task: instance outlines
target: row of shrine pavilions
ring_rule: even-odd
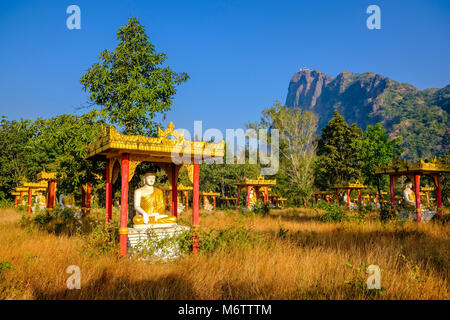
[[[120,254],[125,255],[127,250],[128,218],[128,188],[137,166],[143,162],[151,162],[164,170],[170,183],[170,200],[171,214],[176,217],[178,213],[178,192],[192,191],[192,224],[194,231],[199,224],[199,210],[200,202],[199,181],[199,164],[205,161],[224,157],[224,140],[217,143],[208,143],[204,141],[192,141],[184,139],[184,132],[175,130],[172,122],[165,131],[158,128],[157,137],[131,136],[121,134],[112,126],[103,128],[97,140],[87,147],[87,159],[95,161],[106,161],[106,197],[105,220],[107,224],[112,220],[113,190],[113,184],[120,174],[121,178],[120,235]],[[420,222],[420,177],[426,175],[432,177],[435,187],[438,216],[442,217],[441,174],[450,171],[450,165],[441,163],[436,158],[430,162],[421,160],[415,163],[409,163],[404,160],[397,159],[390,165],[377,168],[375,173],[390,175],[390,201],[392,206],[396,206],[394,187],[398,178],[405,175],[413,182],[416,199],[416,210]],[[30,210],[33,191],[40,190],[46,191],[46,207],[49,211],[53,210],[56,198],[56,189],[57,173],[44,171],[38,174],[38,183],[29,182],[23,185],[28,193],[27,209]],[[277,181],[261,178],[255,179],[245,179],[241,182],[236,182],[238,193],[237,199],[229,197],[227,201],[235,201],[239,207],[241,189],[246,189],[246,206],[250,205],[250,189],[255,189],[257,198],[262,197],[265,203],[269,204],[269,186],[274,185]],[[348,205],[350,205],[350,192],[354,189],[358,190],[360,205],[362,201],[361,190],[366,187],[359,183],[334,186],[336,196],[335,201],[339,204],[339,191],[346,190]],[[193,187],[187,187],[178,188],[178,174],[182,166],[187,167],[188,175]],[[82,206],[88,214],[90,208],[91,186],[88,182],[83,189]],[[219,193],[202,193],[204,204],[207,197],[212,197],[214,203]],[[317,192],[316,196],[327,196],[327,191]],[[194,241],[193,252],[198,250],[198,240]],[[285,198],[278,197],[278,201],[284,206]],[[16,192],[24,192],[24,188]]]

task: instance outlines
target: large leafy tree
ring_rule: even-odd
[[[317,154],[319,157],[315,167],[317,182],[317,186],[324,189],[336,183],[345,183],[360,178],[362,164],[360,150],[360,140],[362,135],[362,131],[356,124],[348,125],[342,115],[335,109],[334,116],[323,129],[318,143]]]
[[[144,28],[136,17],[131,17],[127,24],[119,29],[117,36],[119,43],[113,52],[106,50],[100,53],[99,61],[92,66],[81,78],[81,83],[85,92],[89,92],[89,97],[92,103],[100,107],[100,115],[109,122],[124,127],[125,133],[134,134],[154,134],[158,125],[153,119],[158,114],[162,113],[165,119],[165,112],[169,111],[172,104],[172,99],[176,92],[175,87],[189,78],[186,73],[175,73],[168,67],[162,66],[166,59],[166,54],[156,52],[154,45],[150,42]]]
[[[387,175],[375,175],[375,166],[382,166],[390,164],[394,158],[398,157],[403,152],[403,148],[400,146],[401,138],[389,139],[389,136],[386,131],[380,123],[373,125],[368,125],[359,142],[360,146],[360,152],[362,163],[362,174],[364,179],[364,183],[377,187],[379,192],[387,184]]]
[[[304,111],[297,107],[291,108],[283,106],[277,102],[270,108],[264,109],[261,126],[279,130],[280,144],[279,142],[280,165],[278,173],[276,175],[278,187],[276,189],[289,198],[294,204],[298,205],[302,204],[306,206],[313,190],[314,180],[314,163],[316,156],[316,144],[314,139],[317,128],[317,116],[311,111]]]

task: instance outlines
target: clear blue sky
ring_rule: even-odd
[[[46,117],[72,112],[87,101],[87,96],[81,91],[80,76],[98,59],[99,51],[116,47],[116,32],[132,14],[138,17],[158,50],[168,54],[167,64],[174,70],[187,72],[192,79],[179,87],[169,119],[178,127],[193,128],[193,120],[203,120],[204,129],[214,127],[221,129],[242,127],[246,122],[259,120],[261,110],[278,100],[284,103],[290,78],[301,67],[314,68],[333,76],[344,70],[360,73],[370,71],[384,75],[398,81],[411,83],[420,89],[445,86],[450,83],[450,1],[379,1],[319,1],[228,1],[154,1],[150,0],[90,1],[17,1],[1,1],[0,8],[0,96],[0,114],[12,119]],[[66,25],[66,7],[76,3],[81,9],[81,30],[67,30]],[[366,9],[371,3],[381,7],[381,30],[367,30],[366,25]]]

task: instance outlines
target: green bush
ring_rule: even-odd
[[[256,214],[258,214],[267,215],[269,212],[269,206],[260,199],[258,199],[255,204],[252,211]]]
[[[343,210],[338,207],[335,203],[319,202],[319,203],[317,207],[326,211],[326,213],[320,216],[319,219],[320,222],[340,222],[344,219],[345,215]]]

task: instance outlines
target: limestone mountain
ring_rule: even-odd
[[[405,150],[404,157],[413,160],[420,158],[431,158],[435,155],[441,155],[450,150],[449,141],[450,128],[448,116],[450,112],[450,84],[441,89],[434,89],[419,90],[412,85],[395,81],[381,75],[370,72],[359,74],[344,71],[334,77],[325,74],[318,70],[311,70],[305,69],[295,73],[289,84],[288,92],[285,104],[290,107],[297,106],[307,110],[312,110],[319,116],[319,131],[323,128],[333,116],[333,112],[336,108],[345,118],[348,123],[357,123],[359,127],[365,129],[368,124],[372,125],[379,122],[386,128],[392,137],[402,137]]]

